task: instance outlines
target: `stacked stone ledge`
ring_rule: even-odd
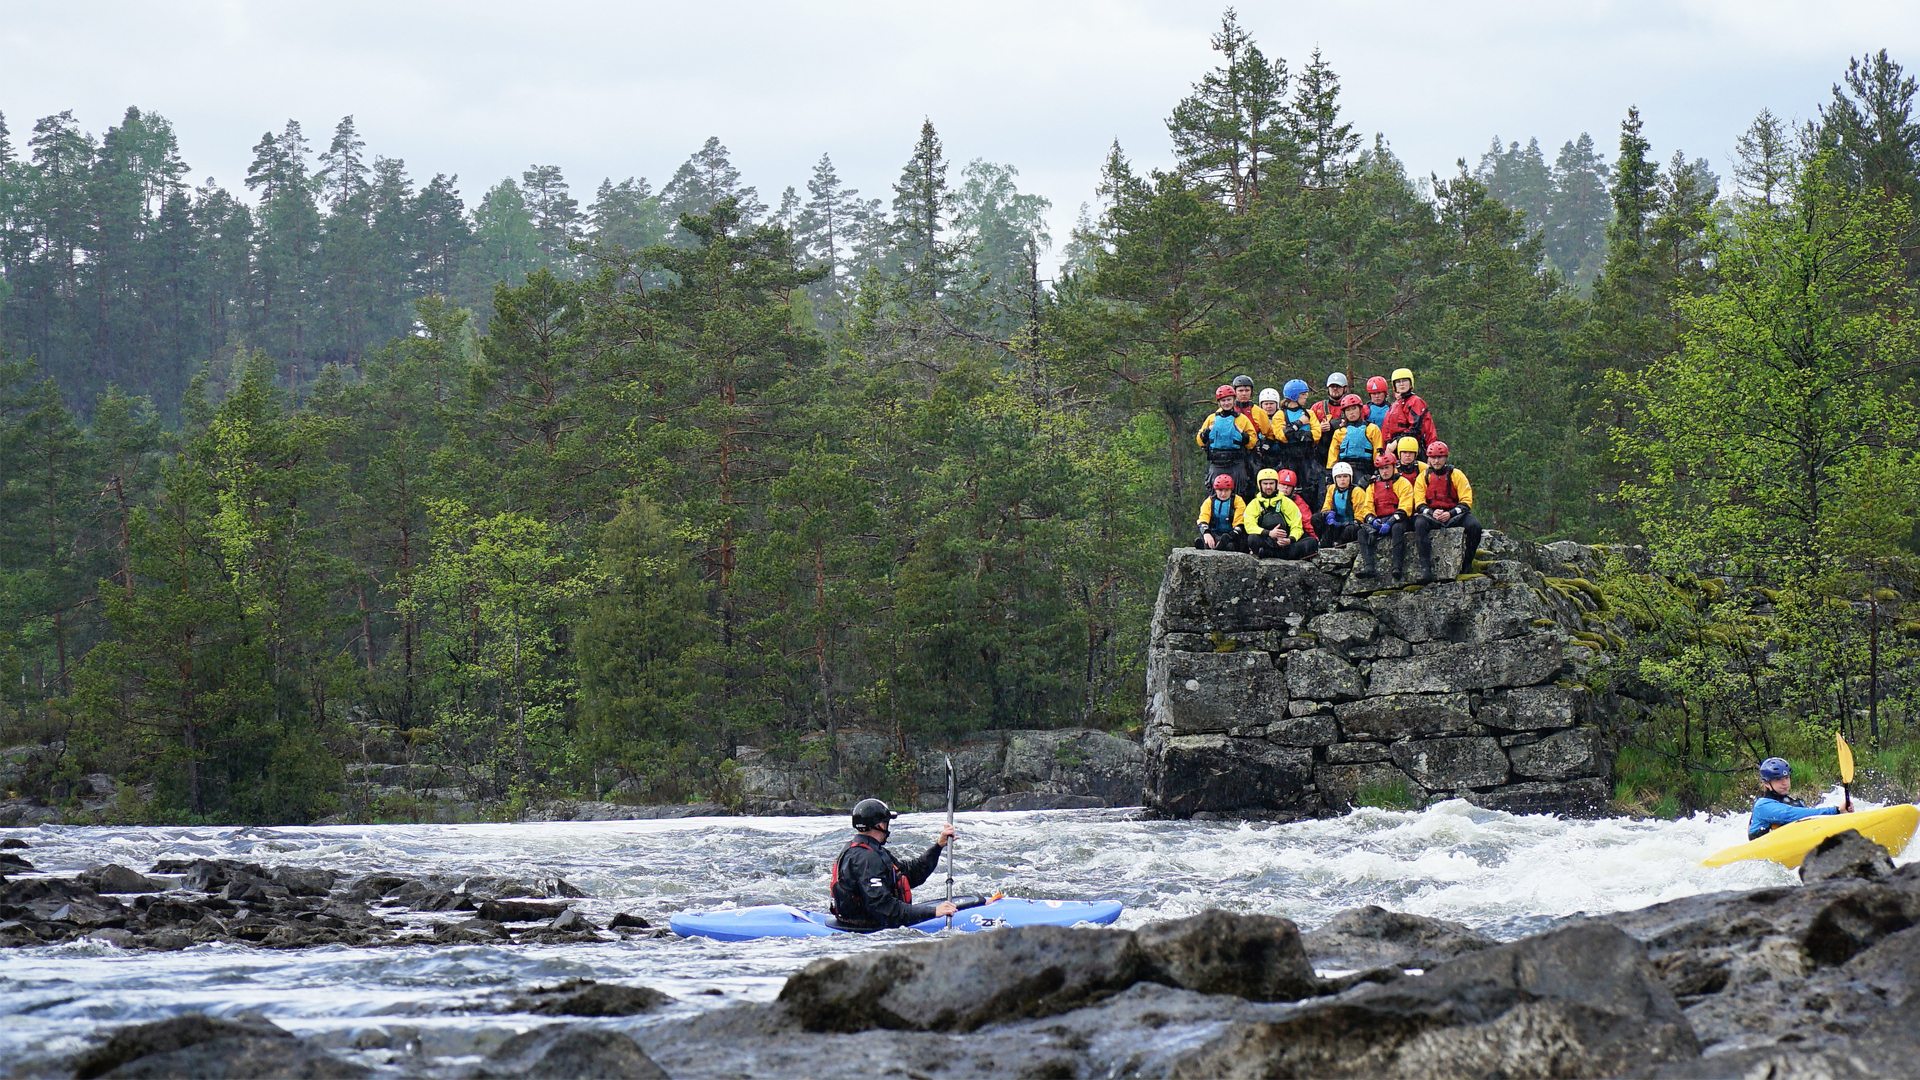
[[[1415,804],[1458,798],[1496,810],[1581,816],[1604,814],[1611,794],[1612,753],[1601,724],[1621,703],[1596,697],[1580,682],[1598,658],[1593,633],[1583,633],[1583,606],[1547,581],[1590,574],[1600,561],[1596,550],[1569,543],[1537,546],[1487,532],[1476,572],[1458,576],[1462,534],[1451,529],[1434,533],[1436,583],[1422,587],[1391,577],[1385,550],[1380,577],[1357,573],[1356,546],[1328,549],[1306,562],[1258,560],[1246,554],[1179,549],[1170,555],[1151,628],[1144,741],[1147,760],[1146,804],[1169,818],[1254,816],[1284,820],[1345,813],[1363,790],[1402,792]],[[1419,561],[1409,550],[1409,576]]]

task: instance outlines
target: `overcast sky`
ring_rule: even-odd
[[[602,177],[646,176],[657,186],[709,135],[718,135],[768,203],[787,185],[801,186],[823,150],[865,195],[886,197],[924,117],[933,119],[956,166],[977,156],[1017,166],[1023,187],[1053,200],[1056,246],[1093,190],[1106,148],[1116,137],[1139,165],[1167,163],[1164,116],[1215,59],[1207,44],[1221,7],[1208,3],[1023,0],[691,2],[465,2],[186,3],[0,0],[0,105],[19,145],[35,118],[67,108],[97,134],[134,104],[173,120],[196,183],[208,175],[237,190],[258,136],[296,117],[320,150],[340,115],[353,114],[371,152],[404,158],[416,178],[456,172],[469,205],[495,181],[535,163],[560,165],[584,205]],[[1862,0],[1830,4],[1759,0],[1624,0],[1588,3],[1315,0],[1240,4],[1241,19],[1263,49],[1297,67],[1318,46],[1343,79],[1347,114],[1367,136],[1382,132],[1416,175],[1451,172],[1456,157],[1477,157],[1492,137],[1540,139],[1550,158],[1563,141],[1588,130],[1611,162],[1625,108],[1639,104],[1657,155],[1706,156],[1723,175],[1733,140],[1762,106],[1795,119],[1812,115],[1852,56],[1883,47],[1911,67],[1920,67],[1920,5]]]

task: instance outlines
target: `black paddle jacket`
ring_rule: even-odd
[[[944,848],[935,843],[913,861],[903,864],[880,842],[863,835],[856,836],[837,858],[832,877],[831,896],[833,914],[841,921],[859,927],[886,928],[908,925],[934,918],[934,904],[912,904],[912,888],[923,884],[936,868]]]

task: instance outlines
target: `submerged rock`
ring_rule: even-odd
[[[590,979],[576,979],[546,988],[539,988],[510,1001],[508,1011],[554,1016],[603,1017],[631,1016],[650,1012],[674,1000],[671,996],[651,988],[597,982]]]
[[[76,1060],[74,1075],[81,1080],[97,1077],[202,1078],[209,1080],[280,1077],[316,1080],[366,1077],[371,1070],[312,1048],[279,1027],[262,1021],[237,1022],[194,1014],[114,1030],[105,1043]]]
[[[628,1034],[604,1029],[578,1025],[553,1025],[515,1035],[486,1058],[473,1076],[487,1080],[519,1078],[526,1080],[572,1080],[589,1077],[611,1080],[666,1080],[667,1075]]]

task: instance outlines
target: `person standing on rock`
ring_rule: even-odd
[[[1460,528],[1466,532],[1459,573],[1466,573],[1471,567],[1481,539],[1482,527],[1471,513],[1473,498],[1471,485],[1466,475],[1449,464],[1449,449],[1445,443],[1437,440],[1426,445],[1428,464],[1419,471],[1414,482],[1414,522],[1422,569],[1420,584],[1428,584],[1436,579],[1432,567],[1431,534],[1435,529]]]
[[[1261,470],[1258,480],[1259,493],[1247,507],[1245,518],[1248,550],[1257,557],[1296,560],[1310,558],[1318,549],[1318,541],[1308,534],[1303,514],[1289,487],[1294,474],[1289,470]]]
[[[1394,399],[1388,410],[1386,421],[1382,428],[1384,436],[1391,441],[1404,436],[1414,438],[1422,452],[1428,444],[1437,440],[1437,430],[1427,403],[1413,392],[1414,381],[1411,368],[1399,368],[1392,373]]]
[[[1281,395],[1277,389],[1269,387],[1261,389],[1258,399],[1259,406],[1268,418],[1268,427],[1259,437],[1253,456],[1254,461],[1253,470],[1282,468],[1284,464],[1283,457],[1286,451],[1283,435],[1283,420],[1281,416]]]
[[[1255,403],[1253,379],[1243,374],[1235,377],[1231,383],[1235,393],[1235,406],[1237,413],[1251,422],[1255,430],[1256,440],[1271,436],[1273,432],[1271,414],[1262,403]]]
[[[1364,404],[1357,395],[1346,395],[1341,404],[1341,415],[1329,440],[1326,465],[1330,471],[1338,464],[1347,464],[1357,485],[1370,479],[1375,458],[1386,445],[1381,430],[1367,418]]]
[[[1404,575],[1406,523],[1413,509],[1411,482],[1398,474],[1398,463],[1394,454],[1382,452],[1376,460],[1376,470],[1365,517],[1362,576],[1372,577],[1377,575],[1376,546],[1381,537],[1390,537],[1393,545],[1394,575],[1396,580]]]
[[[1257,442],[1258,432],[1253,420],[1238,413],[1234,387],[1223,384],[1216,389],[1216,411],[1207,418],[1196,433],[1195,442],[1205,451],[1209,465],[1208,483],[1210,488],[1220,476],[1229,476],[1234,487],[1244,493],[1251,492],[1246,466],[1248,454]]]
[[[1750,818],[1748,840],[1756,840],[1778,827],[1805,818],[1855,812],[1849,796],[1842,807],[1808,807],[1804,801],[1791,795],[1791,765],[1783,758],[1769,757],[1758,766],[1763,791],[1757,796]]]
[[[1247,504],[1234,491],[1234,479],[1225,473],[1212,478],[1213,493],[1201,504],[1197,521],[1199,534],[1194,544],[1195,548],[1205,550],[1247,551],[1245,533],[1243,529]]]
[[[1294,471],[1298,476],[1307,476],[1309,470],[1315,466],[1315,456],[1322,437],[1322,429],[1318,416],[1303,403],[1310,389],[1304,380],[1295,378],[1285,383],[1282,392],[1284,398],[1280,413],[1274,417],[1274,424],[1283,445],[1278,468]]]
[[[935,843],[914,860],[904,864],[886,849],[892,820],[898,816],[879,799],[865,799],[852,808],[852,826],[857,835],[839,855],[833,868],[830,887],[830,911],[839,922],[852,929],[883,929],[909,925],[955,914],[960,908],[952,902],[913,904],[912,889],[926,882],[937,866],[942,853],[956,835],[952,825],[944,825]]]
[[[1375,376],[1369,379],[1366,385],[1368,393],[1368,421],[1381,428],[1384,435],[1387,416],[1390,410],[1390,387],[1385,377]]]

